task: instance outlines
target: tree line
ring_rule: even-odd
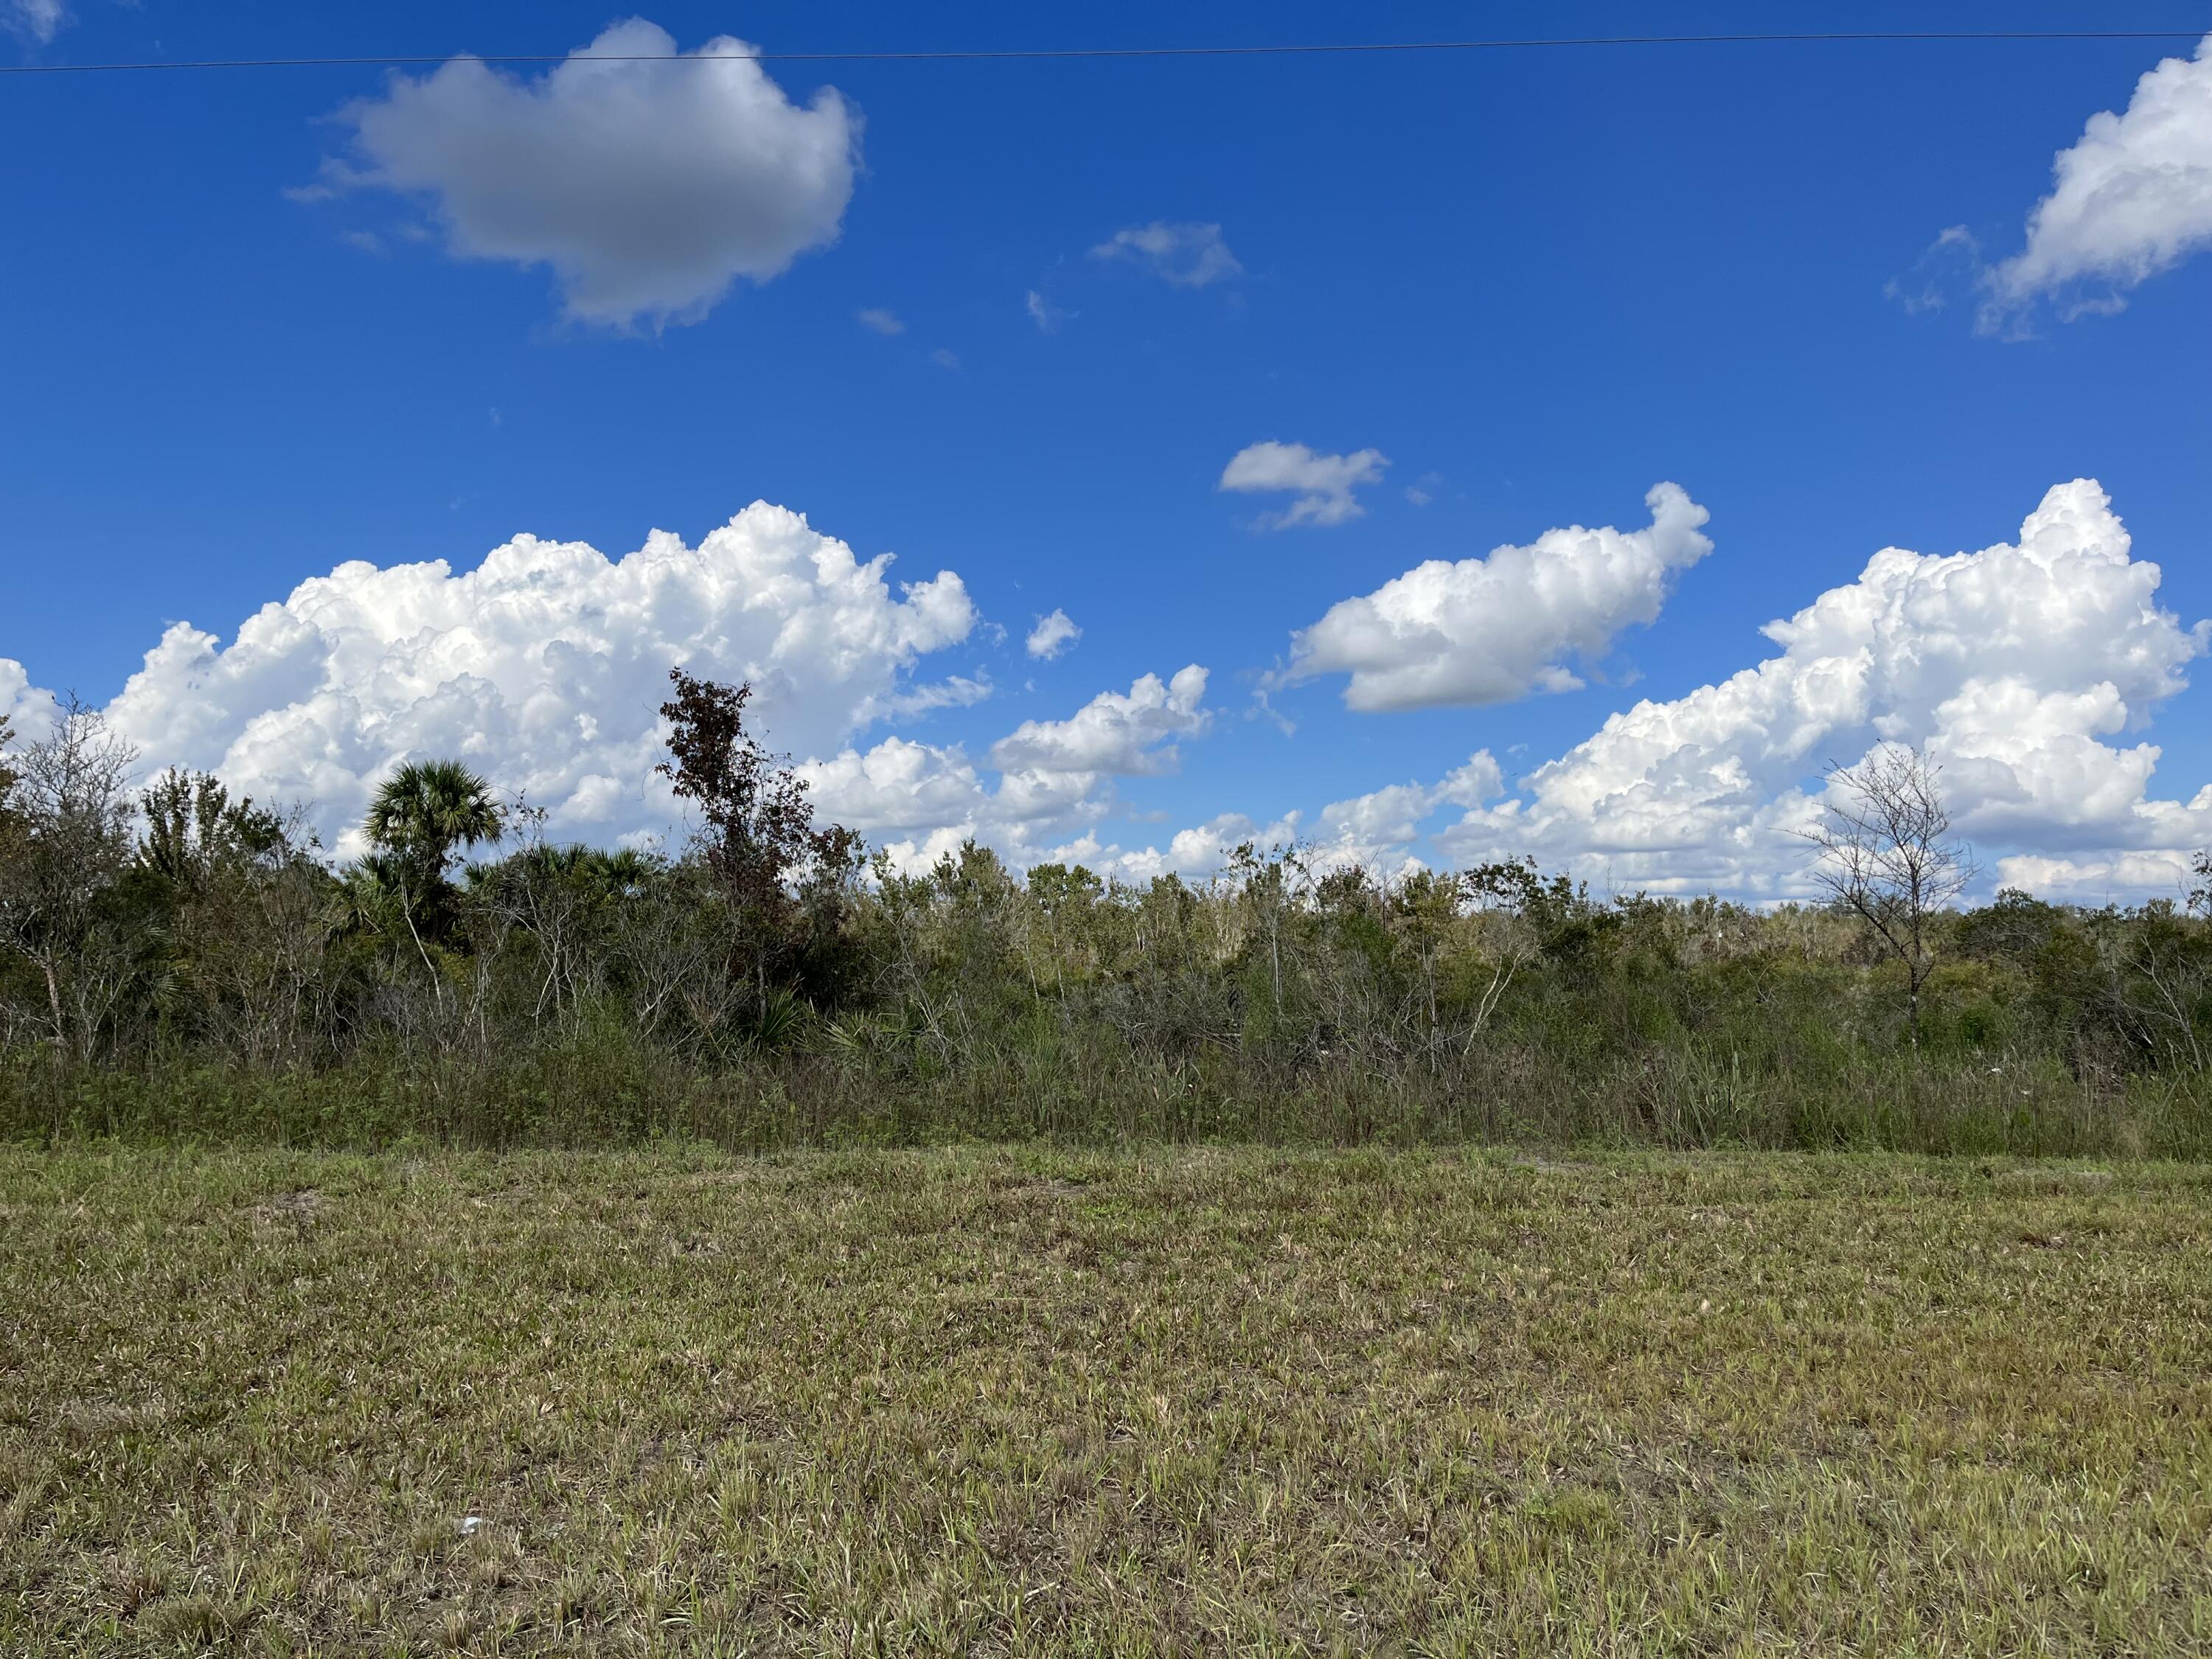
[[[356,1143],[419,1133],[500,1142],[698,1133],[748,1145],[1031,1133],[1331,1140],[1545,1138],[1668,1145],[1891,1146],[1936,1150],[2212,1152],[2212,862],[2200,854],[2194,894],[2130,908],[2055,906],[2016,890],[1961,908],[1973,872],[1924,757],[1888,745],[1839,775],[1808,850],[1826,900],[1762,909],[1723,901],[1606,896],[1526,860],[1389,873],[1317,862],[1300,848],[1236,848],[1216,880],[1124,882],[1055,862],[1018,872],[972,842],[923,872],[901,870],[848,829],[816,823],[803,780],[749,727],[749,691],[672,672],[663,773],[696,826],[676,854],[555,843],[542,811],[501,799],[458,761],[410,762],[380,787],[362,822],[363,855],[334,866],[292,811],[235,798],[212,775],[173,771],[134,791],[135,755],[93,709],[72,703],[36,742],[0,736],[0,1133],[271,1136]]]

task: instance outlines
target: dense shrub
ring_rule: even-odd
[[[745,1146],[1039,1135],[1342,1142],[1516,1138],[1679,1146],[1883,1146],[1953,1152],[2212,1153],[2212,930],[2174,904],[2084,911],[2008,891],[1982,908],[1936,916],[1913,1042],[1907,972],[1840,908],[1598,896],[1525,863],[1389,878],[1243,848],[1219,881],[1122,884],[1054,864],[1018,876],[973,844],[920,873],[861,862],[853,837],[810,828],[787,776],[752,750],[738,772],[708,766],[711,836],[678,857],[547,845],[526,810],[487,819],[468,776],[425,770],[398,793],[382,856],[334,871],[290,821],[198,779],[167,779],[132,813],[113,798],[45,805],[0,792],[0,1133],[382,1144],[408,1138],[578,1144],[696,1134]],[[504,836],[489,859],[459,870],[422,823]],[[78,732],[94,796],[119,776],[96,731]],[[678,687],[726,743],[743,706]]]

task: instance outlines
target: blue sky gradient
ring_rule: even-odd
[[[1181,744],[1181,769],[1120,781],[1120,841],[1235,809],[1261,823],[1495,753],[1507,775],[1564,752],[1639,697],[1675,697],[1774,654],[1756,630],[1855,575],[1885,544],[1941,554],[2008,540],[2052,484],[2099,478],[2185,628],[2212,612],[2212,256],[2189,259],[2130,289],[2118,315],[2041,316],[2029,338],[1978,334],[1971,290],[1917,312],[1887,293],[1954,224],[2002,258],[2092,112],[2115,109],[2177,41],[1614,47],[1438,55],[769,65],[795,100],[832,84],[861,112],[863,165],[837,240],[684,325],[622,331],[565,321],[551,275],[406,239],[425,212],[385,191],[294,200],[345,139],[331,112],[385,83],[368,68],[9,78],[0,85],[0,305],[11,321],[0,380],[0,647],[37,685],[112,698],[167,624],[184,618],[228,639],[248,614],[345,561],[476,562],[520,531],[625,554],[659,526],[694,541],[757,498],[790,507],[908,580],[957,570],[986,623],[928,671],[988,675],[995,694],[896,729],[978,755],[1021,720],[1063,719],[1097,692],[1196,662],[1212,670],[1212,729]],[[1710,510],[1713,553],[1680,575],[1660,618],[1578,669],[1584,688],[1494,705],[1352,714],[1334,676],[1274,689],[1275,720],[1248,717],[1297,629],[1425,559],[1466,559],[1567,524],[1642,526],[1645,490],[1667,478]],[[648,14],[686,50],[726,32],[778,52],[1711,31],[1776,27],[1771,7],[1486,6],[1050,9],[660,5]],[[307,8],[76,0],[52,40],[0,39],[15,61],[570,50],[619,15],[592,6]],[[1266,439],[1389,458],[1350,523],[1255,530],[1270,501],[1216,489],[1230,457]],[[1120,229],[1157,221],[1218,224],[1243,274],[1186,289],[1087,252]],[[2201,685],[2156,705],[2157,793],[2186,801],[2212,775]],[[2007,15],[2026,27],[2201,28],[2202,7],[2045,4]],[[1986,7],[1795,7],[1792,28],[1983,27]],[[1056,606],[1084,630],[1058,660],[1028,659],[1021,636]],[[888,337],[855,321],[870,307],[904,321]],[[1065,318],[1044,331],[1025,302],[1033,291]]]

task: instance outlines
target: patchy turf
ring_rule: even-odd
[[[1758,1156],[1516,1164],[1504,1156],[990,1152],[740,1158],[675,1149],[632,1156],[0,1153],[0,1652],[499,1653],[1823,1652],[2212,1651],[2212,1171]]]

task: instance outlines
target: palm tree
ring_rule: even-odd
[[[378,875],[385,884],[398,888],[402,903],[422,933],[434,938],[451,931],[453,893],[447,872],[455,849],[497,840],[504,827],[505,811],[484,779],[456,760],[409,761],[396,770],[378,790],[364,823],[365,835],[380,856]]]
[[[505,811],[483,778],[456,760],[408,761],[380,786],[364,823],[365,835],[374,847],[418,866],[424,873],[442,878],[454,848],[495,840],[503,828]]]

